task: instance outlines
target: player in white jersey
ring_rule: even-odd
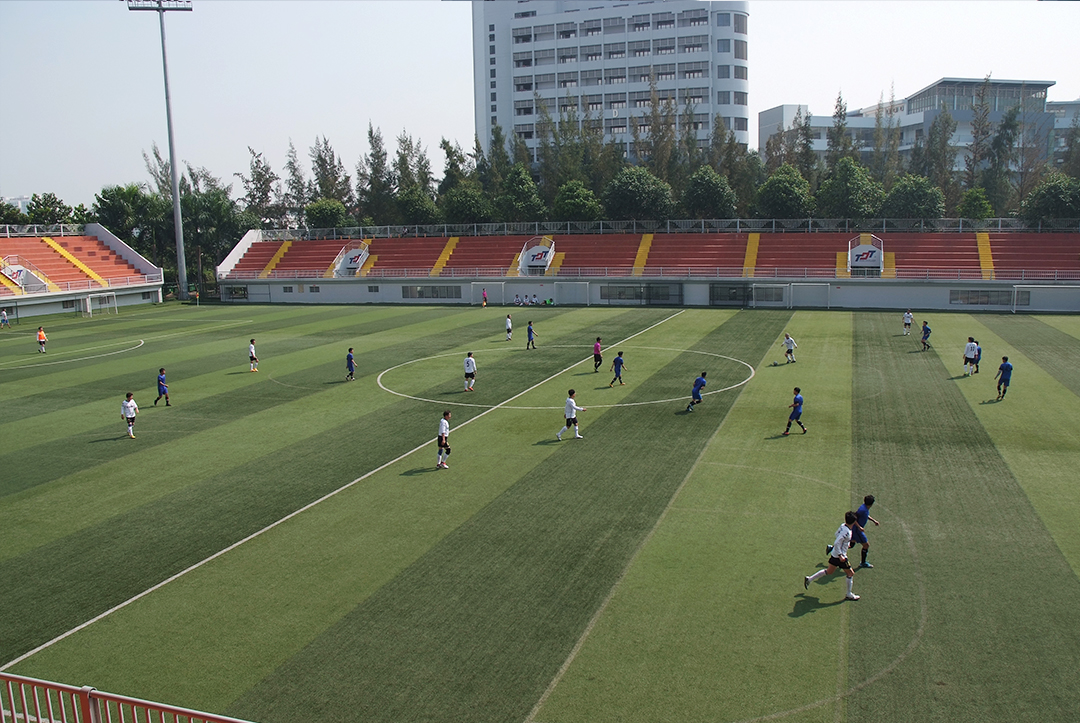
[[[249,350],[250,372],[258,372],[258,363],[259,361],[256,354],[255,343],[255,339],[251,339],[249,345]]]
[[[858,600],[859,596],[852,593],[852,587],[854,572],[847,559],[847,551],[850,546],[852,538],[852,530],[857,518],[854,511],[847,511],[845,515],[845,523],[838,528],[833,546],[831,550],[827,568],[817,571],[811,575],[804,577],[804,588],[808,589],[810,583],[826,575],[831,575],[838,569],[844,570],[847,577],[846,583],[847,587],[845,600]]]
[[[475,379],[477,366],[474,358],[472,352],[468,352],[464,362],[465,391],[474,391],[473,386]]]
[[[964,358],[964,376],[968,376],[974,372],[978,353],[978,345],[973,338],[969,336],[967,344],[965,345]]]
[[[506,320],[506,340],[509,341],[512,339],[512,321],[511,316],[512,315],[508,314]]]
[[[913,321],[913,314],[909,308],[903,315],[903,324],[904,330],[903,335],[910,335],[910,328]]]
[[[561,428],[557,434],[557,438],[560,442],[562,433],[572,426],[574,427],[576,440],[584,438],[579,432],[578,419],[577,421],[576,412],[581,411],[587,411],[587,409],[576,404],[575,397],[575,390],[571,388],[568,392],[568,397],[565,404],[564,416],[565,420],[565,425]]]
[[[794,349],[798,347],[797,343],[795,341],[789,334],[785,333],[784,336],[783,344],[786,350],[785,355],[786,359],[786,363],[792,363],[797,361],[794,355]]]
[[[122,418],[126,421],[128,429],[128,436],[135,439],[134,430],[135,418],[139,411],[138,406],[133,398],[133,394],[129,392],[122,404]]]
[[[448,464],[444,460],[444,453],[447,460],[451,452],[451,450],[448,439],[450,430],[449,421],[452,415],[451,410],[444,410],[442,419],[439,421],[437,442],[438,450],[437,469],[448,469]]]

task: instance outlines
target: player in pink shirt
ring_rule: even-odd
[[[603,362],[603,359],[601,351],[601,337],[597,337],[593,348],[594,362],[594,373],[598,372],[599,368]]]

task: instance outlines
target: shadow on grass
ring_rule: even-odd
[[[819,598],[811,596],[806,593],[800,593],[795,596],[796,598],[794,606],[788,617],[797,618],[801,617],[809,613],[813,613],[820,609],[824,609],[840,605],[845,601],[842,599],[828,603],[821,602]]]
[[[91,440],[87,443],[93,444],[107,442],[113,442],[128,438],[128,436],[126,433],[115,437],[109,437],[95,440]]]
[[[247,372],[238,371],[234,372],[229,372],[225,374],[227,375],[235,375],[248,374],[253,372],[250,370]]]
[[[994,404],[998,403],[1003,400],[999,398],[993,398],[995,399],[990,399],[983,401],[980,402],[980,405]]]
[[[562,443],[559,439],[547,439],[536,442],[533,446],[543,446],[558,445]]]
[[[438,471],[434,466],[429,467],[419,467],[408,470],[401,473],[400,476],[408,476],[412,477],[434,473]]]

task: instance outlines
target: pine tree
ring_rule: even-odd
[[[827,133],[826,168],[830,175],[839,161],[848,157],[857,159],[857,152],[855,148],[855,143],[850,134],[847,123],[847,106],[843,99],[842,94],[838,92],[833,115],[833,124]]]
[[[971,132],[972,140],[968,146],[965,161],[964,184],[966,189],[975,188],[979,183],[982,166],[989,156],[991,129],[988,98],[990,87],[990,75],[988,74],[976,93],[973,104],[973,114],[971,124]]]

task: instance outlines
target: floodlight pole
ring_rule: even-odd
[[[128,0],[128,9],[134,11],[148,10],[158,12],[160,27],[167,123],[171,178],[171,186],[177,255],[178,299],[188,300],[186,261],[184,246],[178,165],[175,150],[167,62],[165,32],[165,12],[170,10],[189,11],[193,10],[191,0]]]

